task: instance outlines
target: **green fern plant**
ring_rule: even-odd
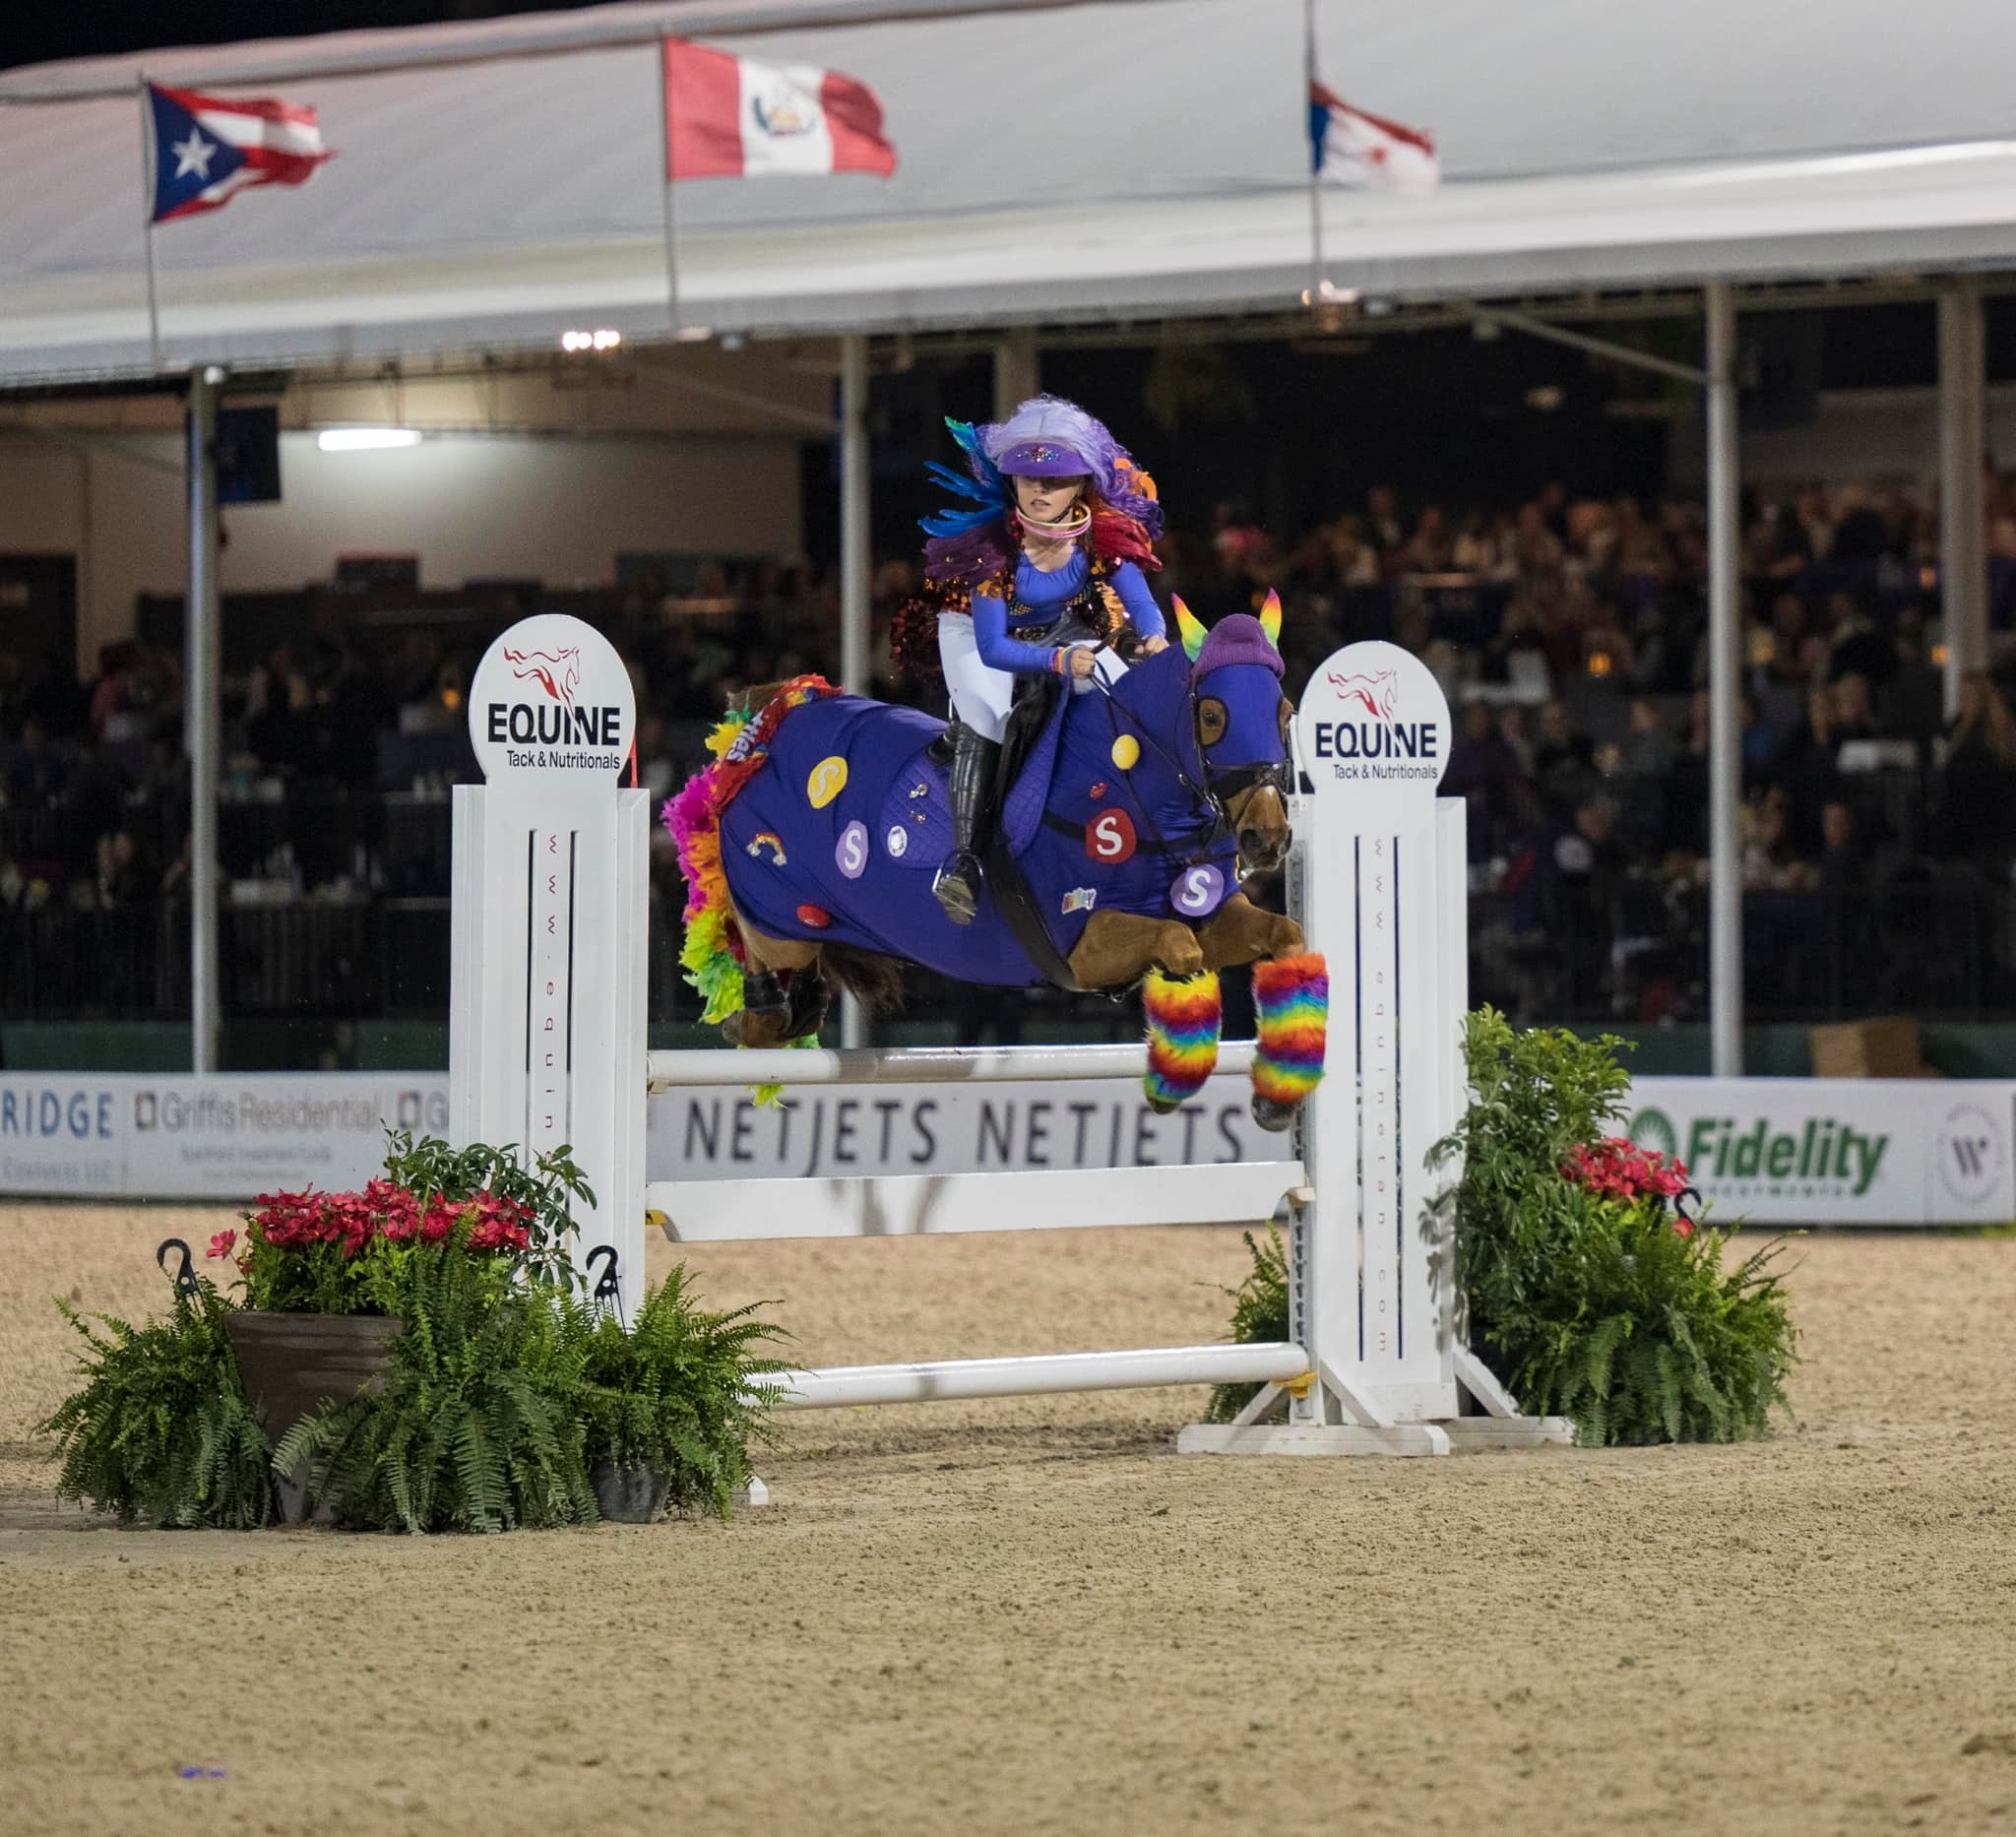
[[[338,1522],[355,1528],[424,1532],[451,1530],[485,1533],[594,1521],[596,1511],[582,1457],[584,1430],[570,1404],[581,1370],[550,1294],[532,1287],[499,1294],[489,1260],[452,1239],[438,1256],[414,1262],[401,1304],[406,1328],[394,1345],[392,1371],[377,1394],[355,1396],[294,1425],[273,1453],[283,1472],[309,1460],[311,1499],[332,1501]]]
[[[1290,1338],[1290,1314],[1286,1242],[1279,1229],[1270,1222],[1264,1243],[1250,1232],[1242,1234],[1251,1264],[1239,1287],[1224,1291],[1233,1301],[1230,1340],[1239,1344],[1283,1342]],[[1213,1388],[1206,1420],[1213,1423],[1230,1423],[1261,1388],[1257,1383],[1220,1385]]]
[[[1599,1140],[1620,1112],[1628,1082],[1609,1037],[1588,1042],[1564,1030],[1517,1030],[1487,1007],[1467,1018],[1464,1045],[1474,1099],[1456,1130],[1436,1147],[1436,1156],[1462,1155],[1462,1178],[1449,1199],[1456,1212],[1456,1267],[1471,1342],[1528,1412],[1568,1416],[1585,1445],[1747,1438],[1763,1433],[1796,1360],[1796,1341],[1773,1244],[1726,1267],[1727,1231],[1676,1221],[1658,1200],[1620,1201],[1562,1174],[1574,1149]]]
[[[55,1438],[64,1457],[57,1491],[130,1525],[249,1529],[265,1525],[278,1516],[268,1438],[244,1395],[223,1322],[230,1305],[207,1280],[199,1279],[193,1297],[177,1293],[170,1314],[138,1327],[108,1314],[83,1315],[64,1300],[56,1304],[86,1343],[79,1363],[85,1382],[35,1430]]]
[[[682,1264],[646,1296],[628,1332],[616,1319],[573,1300],[565,1304],[564,1329],[579,1369],[574,1405],[585,1428],[587,1461],[658,1470],[669,1476],[669,1504],[678,1511],[704,1509],[727,1517],[733,1492],[750,1480],[749,1443],[765,1434],[765,1417],[781,1392],[768,1378],[785,1367],[763,1349],[783,1337],[776,1327],[754,1318],[754,1305],[718,1313],[696,1307]]]

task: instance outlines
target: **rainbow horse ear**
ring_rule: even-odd
[[[1207,630],[1191,613],[1178,595],[1172,597],[1179,637],[1187,657],[1194,664],[1199,657],[1208,635]]]
[[[1269,644],[1279,652],[1279,640],[1282,624],[1282,607],[1278,593],[1270,589],[1259,615],[1259,621]]]

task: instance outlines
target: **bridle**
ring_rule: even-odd
[[[1201,786],[1191,774],[1183,759],[1145,728],[1122,727],[1109,684],[1096,671],[1089,679],[1103,697],[1110,729],[1116,739],[1124,730],[1158,754],[1192,797],[1210,813],[1209,829],[1192,848],[1188,857],[1193,861],[1228,846],[1236,855],[1239,844],[1228,804],[1245,791],[1272,787],[1281,795],[1285,810],[1294,783],[1292,760],[1286,748],[1282,760],[1228,768],[1215,774],[1197,746],[1204,782]],[[1199,700],[1193,669],[1185,688],[1186,732],[1194,739],[1197,732]],[[1179,855],[1157,830],[1139,798],[1132,799],[1157,846],[1171,855]]]

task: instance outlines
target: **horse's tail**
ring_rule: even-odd
[[[905,984],[903,964],[895,958],[859,947],[833,942],[822,942],[820,949],[820,965],[847,990],[857,997],[870,1013],[892,1013],[904,1006]]]

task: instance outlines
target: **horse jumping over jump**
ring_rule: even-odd
[[[1270,595],[1264,616],[1231,615],[1208,632],[1177,602],[1181,642],[1118,675],[1061,695],[1003,786],[999,829],[975,923],[954,925],[931,893],[933,873],[953,843],[945,771],[938,754],[944,724],[917,712],[837,692],[816,676],[784,685],[758,710],[725,723],[709,741],[719,760],[687,784],[664,810],[689,883],[684,963],[730,1042],[755,1047],[810,1039],[824,1018],[831,977],[876,1006],[893,1005],[905,961],[972,984],[1115,990],[1141,983],[1150,1026],[1149,1103],[1170,1110],[1201,1086],[1215,1062],[1219,1021],[1218,969],[1252,962],[1260,1037],[1253,1112],[1266,1127],[1283,1128],[1320,1075],[1328,979],[1294,919],[1257,908],[1240,889],[1242,877],[1279,870],[1290,851],[1288,738],[1294,709],[1283,692],[1278,601]]]

